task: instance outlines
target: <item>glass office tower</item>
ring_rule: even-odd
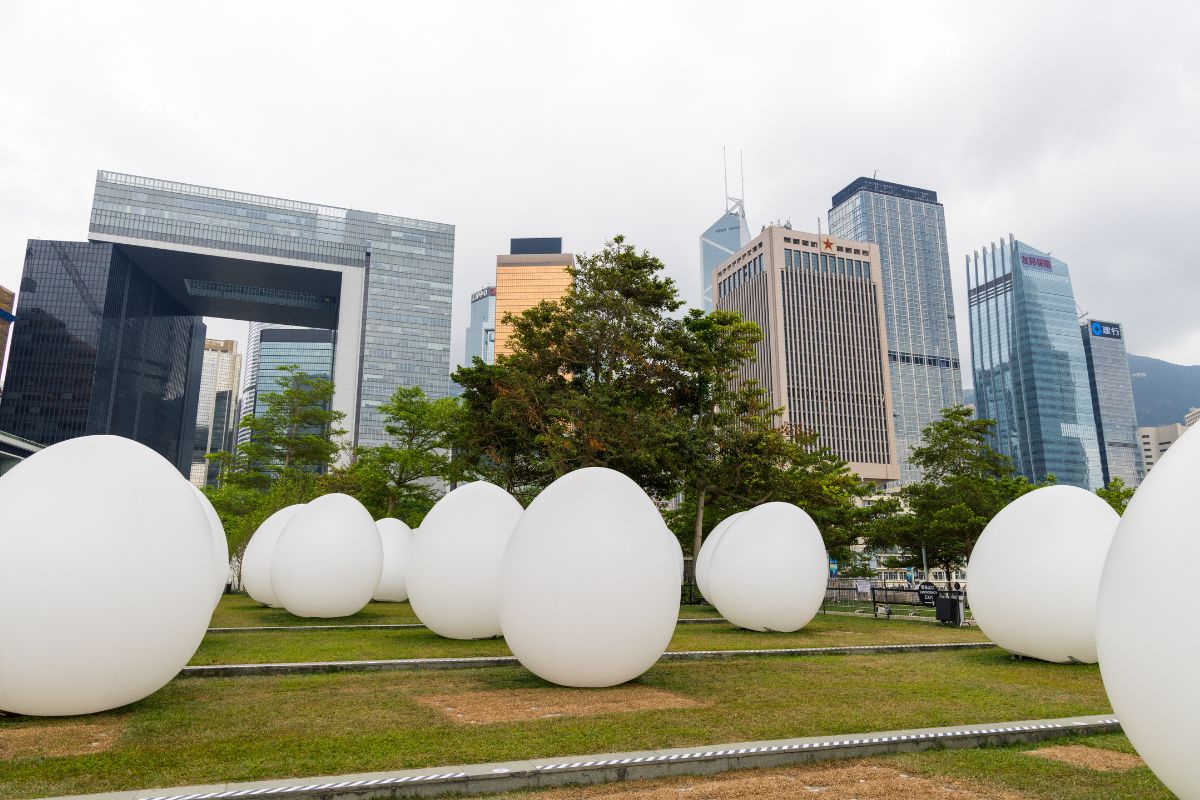
[[[206,328],[200,317],[190,313],[115,246],[106,243],[29,240],[12,338],[5,393],[0,406],[0,429],[44,445],[87,434],[114,434],[137,440],[164,456],[185,474],[189,472]]]
[[[1121,479],[1126,486],[1138,486],[1144,477],[1144,467],[1139,442],[1137,419],[1127,355],[1124,342],[1122,326],[1117,323],[1088,319],[1080,328],[1088,369],[1094,415],[1096,422],[1104,484],[1108,485],[1115,477]]]
[[[214,483],[218,473],[218,466],[207,459],[208,455],[223,451],[232,451],[236,443],[236,428],[239,415],[237,406],[239,386],[241,378],[241,356],[237,351],[237,341],[207,339],[204,345],[202,371],[197,406],[195,434],[190,471],[190,481],[199,487]]]
[[[356,445],[374,446],[387,440],[377,408],[400,386],[420,386],[430,398],[448,394],[454,226],[446,224],[102,171],[98,173],[88,238],[119,244],[181,302],[202,315],[337,330],[334,407],[346,413],[346,424]]]
[[[829,219],[830,235],[879,245],[891,389],[894,409],[901,484],[920,480],[920,470],[908,462],[911,449],[920,445],[922,429],[939,418],[942,409],[962,403],[962,380],[957,341],[944,212],[934,191],[861,177],[833,196]]]
[[[994,243],[967,256],[968,299],[974,384],[978,417],[997,420],[990,444],[1012,459],[1018,471],[1031,480],[1041,480],[1052,473],[1060,483],[1092,490],[1104,484],[1086,357],[1080,335],[1069,271],[1065,263],[1010,236],[1007,242]]]
[[[476,357],[489,364],[494,363],[495,328],[496,324],[496,286],[488,286],[472,294],[470,300],[470,322],[467,330],[463,365],[470,366]]]
[[[742,200],[731,200],[725,213],[700,235],[702,301],[704,310],[709,311],[714,308],[713,275],[716,268],[750,242],[751,238],[743,207]]]

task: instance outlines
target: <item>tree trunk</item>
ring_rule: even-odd
[[[697,487],[696,494],[696,502],[697,508],[694,523],[694,531],[692,555],[694,559],[698,558],[699,553],[703,543],[703,534],[705,510],[706,491],[703,488]]]

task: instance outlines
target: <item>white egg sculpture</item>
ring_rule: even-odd
[[[806,512],[793,504],[773,502],[758,506],[742,514],[725,532],[712,554],[708,570],[711,601],[728,621],[737,626],[751,630],[790,632],[798,630],[808,624],[819,610],[824,597],[828,574],[828,557],[819,529]]]
[[[261,604],[272,607],[282,607],[271,586],[270,569],[272,555],[279,536],[285,526],[305,504],[295,504],[276,511],[259,526],[245,547],[241,561],[241,584],[250,597]]]
[[[229,569],[229,560],[228,543],[226,535],[218,514],[205,494],[198,488],[189,482],[193,489],[208,521],[213,544],[214,556],[214,576],[215,594],[214,605],[218,603],[224,592],[228,577]]]
[[[1095,620],[1098,588],[1105,557],[1120,518],[1114,510],[1094,493],[1073,486],[1057,485],[1039,488],[1012,501],[991,520],[975,544],[967,566],[968,599],[975,622],[993,642],[1012,653],[1051,662],[1096,662]]]
[[[414,612],[422,623],[441,636],[456,639],[490,638],[500,635],[499,593],[501,561],[512,530],[522,515],[521,503],[499,487],[483,481],[463,484],[442,497],[426,515],[414,537],[407,580],[408,598]]]
[[[724,534],[745,512],[738,512],[727,517],[717,524],[704,541],[695,562],[694,569],[696,583],[702,595],[710,602],[708,583],[708,571],[712,555]]]
[[[383,566],[379,583],[374,595],[375,601],[402,602],[408,599],[407,584],[407,576],[414,536],[413,532],[403,521],[392,518],[384,518],[376,521],[383,550]]]
[[[679,613],[682,551],[652,501],[629,477],[605,468],[584,468],[561,477],[539,494],[517,524],[504,557],[500,597],[501,623],[507,645],[525,667],[548,682],[571,687],[607,687],[633,680],[655,664],[671,640]]]
[[[1195,593],[1184,571],[1200,557],[1200,502],[1196,499],[1200,478],[1200,434],[1195,426],[1169,447],[1130,500],[1112,541],[1100,581],[1097,617],[1097,641],[1100,670],[1108,697],[1126,735],[1157,777],[1182,800],[1200,799],[1200,764],[1193,735],[1200,715],[1200,693],[1196,689],[1196,666],[1200,661],[1200,629],[1196,623]]]
[[[288,612],[299,617],[332,618],[349,616],[358,612],[370,601],[379,584],[383,563],[383,549],[379,534],[371,515],[359,501],[345,494],[333,493],[316,498],[294,514],[278,536],[270,561],[270,580],[275,597]]]
[[[189,484],[166,459],[143,445],[117,436],[88,436],[64,441],[34,454],[0,478],[0,710],[27,715],[50,716],[87,714],[122,706],[150,695],[171,680],[194,654],[206,632],[213,609],[213,542],[208,521]]]

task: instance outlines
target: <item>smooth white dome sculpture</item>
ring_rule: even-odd
[[[790,632],[798,630],[810,622],[820,608],[828,579],[828,556],[819,530],[807,513],[793,504],[772,501],[745,512],[725,532],[712,554],[708,569],[709,599],[726,619],[736,626],[753,630]]]
[[[488,638],[500,635],[499,591],[501,562],[510,534],[523,513],[520,503],[500,487],[486,482],[473,482],[461,486],[443,496],[427,514],[414,537],[407,579],[408,599],[416,616],[429,628],[443,637],[458,639]]]
[[[727,517],[717,524],[704,541],[695,562],[694,569],[696,584],[704,598],[710,602],[708,583],[708,571],[712,555],[724,534],[745,512],[738,512]]]
[[[208,521],[214,549],[214,573],[215,593],[214,606],[218,603],[224,592],[229,572],[229,560],[228,543],[226,535],[218,514],[204,493],[197,487],[189,482],[193,489]]]
[[[354,498],[344,494],[334,493],[319,497],[305,505],[289,520],[276,541],[270,563],[270,577],[272,589],[280,604],[292,614],[301,617],[331,618],[354,615],[369,602],[379,584],[383,563],[383,549],[378,530],[369,512]]]
[[[1175,575],[1170,565],[1190,566],[1200,557],[1200,516],[1196,490],[1200,485],[1200,433],[1194,428],[1178,439],[1154,466],[1129,503],[1113,539],[1100,581],[1097,618],[1097,641],[1100,669],[1107,694],[1127,736],[1151,769],[1178,797],[1188,800],[1200,799],[1200,765],[1193,736],[1200,714],[1200,693],[1196,689],[1196,666],[1200,661],[1200,629],[1196,624],[1194,591],[1185,574]]]
[[[993,642],[1012,653],[1052,662],[1096,662],[1095,628],[1097,596],[1104,561],[1120,517],[1105,501],[1093,493],[1077,487],[1058,485],[1037,489],[1014,500],[992,519],[976,542],[967,566],[968,598],[975,621]]]
[[[281,607],[281,603],[277,598],[272,588],[270,574],[271,558],[280,533],[293,516],[305,505],[295,504],[281,509],[270,516],[262,523],[251,537],[244,550],[241,562],[241,584],[250,597],[261,604],[272,607]]]
[[[376,521],[383,550],[383,563],[381,577],[373,598],[379,601],[402,602],[408,599],[407,584],[407,576],[414,536],[413,532],[403,521],[392,518],[384,518]]]
[[[0,710],[42,716],[89,714],[117,707],[145,698],[171,680],[194,654],[206,632],[213,608],[213,542],[209,523],[189,484],[167,460],[139,443],[116,436],[88,436],[62,442],[34,454],[0,478],[0,566]]]
[[[651,500],[629,477],[605,468],[584,468],[557,479],[533,501],[514,530],[504,557],[501,585],[501,625],[509,648],[526,668],[546,680],[566,687],[606,687],[632,680],[654,665],[670,642],[679,613],[681,548]]]

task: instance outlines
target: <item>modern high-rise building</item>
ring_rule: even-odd
[[[223,451],[232,451],[236,443],[236,429],[238,417],[238,394],[241,377],[241,356],[237,351],[237,341],[205,339],[190,475],[191,482],[200,488],[216,481],[217,465],[210,463],[206,456]]]
[[[1189,426],[1176,423],[1171,423],[1167,425],[1138,427],[1138,433],[1141,449],[1144,470],[1147,475],[1170,447],[1175,442],[1188,430]]]
[[[511,240],[509,255],[497,255],[496,273],[494,357],[508,355],[511,351],[509,340],[513,327],[504,323],[504,314],[518,315],[545,300],[554,301],[561,299],[571,286],[573,279],[569,269],[574,266],[574,254],[562,252],[562,239],[558,237],[541,238],[515,238]]]
[[[50,378],[89,384],[131,360],[143,359],[154,368],[135,372],[143,384],[154,383],[142,398],[156,397],[165,410],[171,402],[185,403],[188,393],[176,386],[182,356],[168,358],[161,350],[193,354],[198,384],[203,337],[202,315],[334,330],[334,408],[344,412],[352,443],[369,447],[387,440],[377,408],[400,386],[420,386],[429,397],[445,397],[448,391],[454,229],[452,225],[101,171],[98,175],[87,243],[31,242],[24,285],[33,285],[28,306],[19,303],[15,342],[30,310],[33,324],[60,325],[58,337],[79,349],[77,371]],[[121,432],[100,411],[70,422],[56,409],[81,405],[80,394],[64,390],[51,400],[40,397],[39,371],[59,366],[59,347],[31,332],[8,367],[18,395],[0,404],[0,419],[43,418],[34,441],[89,432]],[[166,420],[156,436],[128,434],[167,455],[189,474],[195,407],[191,407],[185,436],[177,428],[171,445],[164,443]],[[102,324],[119,331],[139,314],[150,315],[164,328],[140,341],[119,336],[109,350],[99,339]],[[124,279],[122,291],[109,290]],[[131,406],[117,403],[117,413]]]
[[[1200,422],[1200,408],[1196,408],[1194,407],[1184,414],[1184,425],[1189,427],[1199,422]]]
[[[715,269],[747,244],[751,238],[745,214],[743,200],[728,197],[726,212],[700,235],[701,276],[703,309],[708,311],[713,309],[713,276]]]
[[[470,299],[470,322],[467,329],[464,358],[464,364],[469,367],[477,356],[486,364],[494,363],[496,324],[496,286],[487,286],[473,293]]]
[[[11,325],[15,319],[13,313],[15,302],[15,293],[0,284],[0,375],[4,374],[5,354]]]
[[[1080,329],[1087,363],[1097,435],[1100,450],[1103,481],[1106,486],[1117,477],[1127,486],[1138,486],[1145,475],[1137,429],[1137,420],[1128,362],[1121,324],[1095,320],[1088,320]]]
[[[4,397],[0,402],[0,429],[45,446],[88,434],[114,434],[137,440],[163,455],[185,475],[189,474],[205,335],[203,320],[178,301],[122,249],[112,243],[30,240],[27,245],[21,288],[16,310],[20,323],[13,326]]]
[[[996,420],[991,446],[1012,459],[1017,470],[1029,479],[1039,481],[1052,473],[1059,482],[1091,490],[1102,486],[1104,481],[1086,358],[1067,263],[1011,237],[976,251],[966,259],[973,378],[979,417]]]
[[[901,484],[921,479],[921,471],[908,461],[912,448],[920,445],[923,428],[940,418],[942,409],[962,403],[962,385],[944,211],[935,191],[861,177],[833,196],[828,225],[832,235],[877,245],[879,252],[889,364]]]
[[[739,381],[755,381],[766,391],[773,406],[783,409],[782,423],[819,434],[821,444],[845,460],[859,477],[884,485],[899,478],[884,325],[879,249],[874,244],[769,226],[714,272],[714,304],[717,309],[736,311],[758,324],[764,334],[756,349],[756,358],[742,366]]]

